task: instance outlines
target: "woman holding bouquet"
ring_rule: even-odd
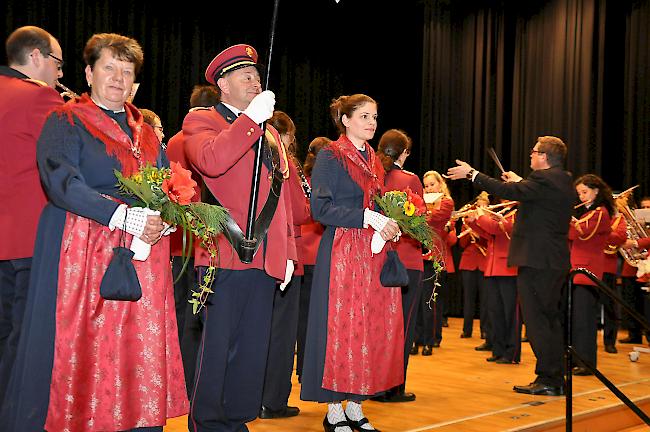
[[[415,400],[415,395],[405,391],[405,382],[409,353],[415,337],[415,326],[418,309],[418,302],[421,298],[423,265],[421,243],[407,235],[402,235],[396,245],[396,250],[408,273],[409,279],[408,285],[401,287],[404,330],[404,382],[383,395],[372,399],[381,402],[406,402]],[[422,201],[423,187],[417,175],[403,169],[404,164],[411,151],[412,141],[402,130],[392,129],[385,132],[380,139],[378,147],[378,156],[385,170],[385,187],[387,191],[397,190],[417,194],[424,208],[424,201]]]
[[[150,215],[144,208],[128,207],[117,188],[116,169],[128,176],[147,164],[160,167],[168,165],[152,129],[144,125],[141,113],[126,101],[143,59],[142,49],[135,40],[116,34],[95,34],[84,48],[85,72],[91,92],[69,102],[49,116],[38,142],[37,155],[41,179],[50,200],[41,217],[34,255],[34,271],[30,282],[23,334],[0,420],[4,431],[113,431],[138,430],[161,431],[166,419],[187,413],[187,402],[175,320],[168,237],[162,237],[164,226],[160,216]],[[135,236],[153,248],[145,261],[134,263],[143,296],[137,301],[109,301],[100,297],[100,284],[115,249],[124,241],[127,246]]]
[[[384,241],[395,239],[400,232],[396,222],[374,211],[373,197],[382,191],[384,176],[383,166],[367,141],[373,137],[377,126],[377,104],[372,98],[361,94],[340,97],[332,102],[329,109],[341,136],[319,152],[312,174],[311,206],[313,219],[323,224],[325,228],[319,247],[313,278],[302,379],[301,399],[328,403],[328,412],[323,421],[325,431],[344,432],[353,430],[376,431],[362,413],[362,401],[403,383],[403,331],[400,288],[381,287],[379,277],[385,258],[385,247],[378,253],[371,252],[371,239],[376,231]],[[348,401],[344,411],[342,403]]]

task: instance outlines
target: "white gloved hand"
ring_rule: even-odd
[[[287,263],[285,271],[285,277],[284,281],[280,284],[280,290],[283,291],[285,290],[287,286],[290,282],[294,271],[294,264],[292,260],[287,260]]]
[[[371,250],[372,254],[378,254],[383,248],[386,243],[386,241],[382,239],[381,235],[379,231],[375,231],[373,234],[371,241]]]
[[[159,215],[161,212],[150,210],[152,209],[137,207],[129,207],[125,204],[121,204],[115,211],[109,222],[109,228],[112,230],[119,228],[136,237],[142,236],[147,222],[147,215]]]
[[[177,227],[175,226],[173,226],[163,221],[164,228],[162,232],[162,236],[167,236],[177,231]]]
[[[273,114],[275,102],[275,96],[273,92],[269,90],[265,90],[253,98],[246,109],[242,112],[256,123],[260,124],[269,119]]]
[[[364,212],[364,218],[363,223],[364,227],[370,226],[376,231],[382,231],[390,219],[387,217],[379,213],[369,209],[365,207]]]

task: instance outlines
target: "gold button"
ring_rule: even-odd
[[[250,132],[249,130],[247,133],[247,136],[251,136],[252,134],[251,130]]]

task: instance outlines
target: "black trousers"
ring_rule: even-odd
[[[447,289],[447,272],[443,271],[438,274],[437,282],[441,285],[435,287],[435,291],[437,294],[435,301],[431,300],[436,279],[434,275],[433,263],[429,261],[424,261],[424,278],[422,286],[422,293],[418,305],[418,311],[415,332],[415,340],[418,345],[431,346],[435,342],[441,343],[442,337],[442,321],[444,296],[442,292]]]
[[[496,276],[485,278],[487,291],[488,303],[488,313],[491,326],[491,339],[493,356],[502,357],[510,361],[520,362],[521,354],[521,336],[522,322],[518,303],[516,281],[516,276]]]
[[[194,258],[189,258],[186,269],[179,279],[178,278],[183,266],[183,258],[179,256],[172,256],[172,273],[174,282],[174,293],[176,316],[178,328],[179,343],[182,343],[183,332],[188,302],[190,298],[191,291],[195,290],[197,286],[197,282],[196,273],[194,267]]]
[[[604,293],[600,292],[600,303],[603,307],[604,317],[604,326],[603,339],[605,345],[616,345],[618,330],[619,329],[621,320],[621,306]],[[616,284],[616,275],[609,273],[604,273],[603,278],[604,283],[620,296],[621,296],[621,287]]]
[[[462,270],[460,271],[463,288],[463,333],[467,335],[472,335],[477,296],[479,301],[480,332],[488,335],[489,321],[487,304],[488,298],[484,280],[483,272],[477,269],[475,270]]]
[[[642,315],[647,314],[650,309],[646,307],[646,293],[641,289],[640,284],[636,282],[635,278],[631,277],[622,277],[622,297],[627,303],[634,307],[635,311]],[[628,329],[629,337],[639,340],[640,343],[644,332],[639,323],[626,313],[624,311],[622,322],[623,326]]]
[[[517,286],[523,316],[531,346],[537,359],[536,370],[537,377],[536,381],[551,386],[561,386],[563,382],[564,331],[562,323],[563,318],[562,299],[563,288],[567,279],[568,271],[553,269],[539,269],[521,266],[518,271]]]
[[[257,418],[261,404],[272,314],[273,302],[276,280],[260,269],[230,270],[218,269],[213,288],[214,292],[208,300],[210,304],[202,310],[201,317],[204,328],[196,366],[195,383],[190,400],[190,412],[188,418],[188,429],[193,432],[231,432],[248,431],[245,423]]]
[[[599,308],[599,295],[595,287],[584,285],[574,285],[573,298],[572,342],[573,345],[579,355],[595,367],[597,364],[597,324]]]
[[[402,304],[403,314],[405,351],[404,352],[404,381],[406,381],[407,370],[410,354],[410,350],[415,340],[415,330],[418,312],[418,304],[422,296],[422,286],[423,272],[418,270],[411,270],[407,270],[409,277],[409,282],[408,286],[402,288]]]
[[[21,332],[26,303],[31,268],[32,258],[13,259],[0,261],[0,404],[1,406],[9,380],[11,372],[16,356],[18,344]]]
[[[313,277],[314,267],[313,265],[304,265],[304,273],[300,287],[298,319],[297,344],[296,367],[296,373],[300,381],[301,380],[304,358],[308,316],[309,308],[309,304],[311,296],[311,289]]]
[[[293,372],[294,354],[296,343],[300,294],[301,276],[293,276],[291,282],[282,292],[277,284],[274,296],[271,330],[262,401],[262,405],[273,410],[278,410],[286,407],[292,386],[291,381],[291,376]]]
[[[180,345],[185,377],[186,386],[188,393],[188,398],[191,398],[192,389],[194,384],[194,377],[198,350],[201,343],[203,328],[203,324],[200,314],[194,314],[192,305],[185,299],[185,310],[183,314],[183,329],[181,331],[179,322],[179,334],[183,334]],[[187,269],[186,272],[192,273],[194,281],[202,280],[205,275],[206,267],[200,266],[196,268]],[[175,299],[177,293],[175,289]]]

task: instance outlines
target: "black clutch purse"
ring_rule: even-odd
[[[142,292],[140,283],[134,266],[132,260],[134,252],[125,247],[124,231],[122,231],[120,239],[121,245],[113,249],[114,254],[107,268],[100,285],[100,293],[101,297],[107,300],[132,301],[138,301],[142,296]]]
[[[409,281],[407,270],[399,258],[397,252],[393,250],[389,250],[386,254],[386,260],[382,268],[380,275],[380,282],[383,287],[398,287],[407,286]]]

